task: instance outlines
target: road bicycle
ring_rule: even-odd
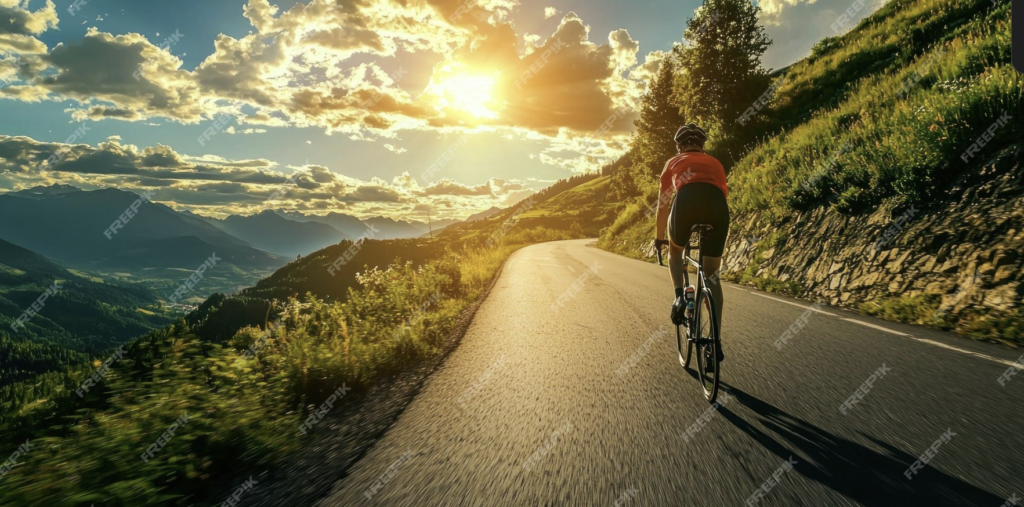
[[[713,229],[711,225],[697,224],[692,227],[691,241],[686,245],[684,252],[684,261],[696,269],[697,283],[694,295],[694,307],[683,324],[676,326],[677,344],[680,362],[684,368],[689,368],[691,357],[695,347],[697,352],[697,368],[696,375],[701,385],[705,398],[711,403],[715,402],[719,390],[720,364],[717,359],[721,345],[712,293],[708,287],[702,266],[704,246],[703,241],[705,235]],[[656,248],[659,265],[664,266],[662,248]],[[684,287],[689,287],[689,269],[684,269]],[[696,239],[697,258],[691,257],[694,236]]]

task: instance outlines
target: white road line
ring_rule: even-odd
[[[559,267],[563,267],[563,265],[559,264],[549,264],[537,263],[536,266],[548,266]]]
[[[962,349],[946,344],[927,339],[914,337],[907,335],[911,338],[917,341],[947,349],[966,354],[971,355],[1001,364],[1013,367],[1019,367],[1019,365],[1013,361],[1000,359],[980,353]]]
[[[752,294],[769,299],[794,306],[808,310],[818,313],[835,317],[838,317],[838,315],[828,312],[816,309],[812,306],[807,306],[782,299],[770,296],[757,292],[751,292]]]
[[[574,273],[576,273],[576,271],[572,266],[566,265],[567,268]]]
[[[910,337],[912,336],[907,333],[899,332],[885,327],[854,319],[846,318],[839,318],[844,321],[850,322],[871,328],[885,332],[901,336]]]

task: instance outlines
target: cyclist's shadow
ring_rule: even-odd
[[[919,458],[867,435],[863,435],[885,451],[878,452],[853,441],[837,436],[734,387],[728,387],[727,393],[760,416],[760,422],[785,442],[781,442],[747,421],[725,406],[719,407],[719,413],[782,460],[793,457],[799,462],[794,467],[795,471],[830,488],[863,505],[891,505],[896,506],[925,505],[963,505],[1000,506],[1006,499],[927,465],[909,481],[903,473]]]

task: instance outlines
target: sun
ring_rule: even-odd
[[[476,118],[497,118],[498,114],[494,109],[497,105],[493,93],[497,80],[494,76],[459,73],[445,79],[437,85],[435,91],[438,96],[438,105],[440,110],[451,109],[464,112]]]

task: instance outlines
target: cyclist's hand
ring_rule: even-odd
[[[669,240],[662,240],[654,239],[648,249],[648,256],[653,256],[657,255],[662,248],[669,245]]]

